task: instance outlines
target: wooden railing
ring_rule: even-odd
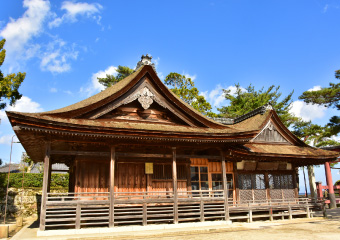
[[[127,225],[136,224],[145,225],[155,223],[166,223],[196,221],[219,220],[226,220],[226,202],[224,197],[223,190],[203,191],[178,191],[178,198],[175,202],[174,195],[172,191],[154,192],[118,192],[114,194],[113,205],[114,225]],[[46,228],[72,227],[77,229],[90,226],[108,226],[109,222],[110,205],[109,192],[99,192],[95,193],[49,193],[47,197],[46,210]],[[310,217],[312,213],[311,209],[318,206],[321,207],[322,202],[312,203],[308,198],[293,198],[291,199],[283,199],[239,201],[232,199],[228,199],[228,217],[233,220],[238,219],[246,219],[251,222],[253,218],[267,217],[271,220],[278,217],[283,217],[287,216],[291,219],[293,215],[303,215]]]

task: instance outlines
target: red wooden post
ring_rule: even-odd
[[[329,162],[325,162],[325,169],[327,182],[329,194],[330,204],[330,208],[336,208],[336,201],[333,187],[333,183],[332,178],[330,166]]]
[[[317,198],[323,198],[323,192],[322,191],[323,187],[322,186],[322,182],[316,182],[317,192]]]

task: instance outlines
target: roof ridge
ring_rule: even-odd
[[[266,111],[271,110],[275,110],[270,102],[266,104],[253,110],[236,118],[217,117],[210,118],[225,125],[232,125],[241,122],[258,114],[259,114],[263,115]]]

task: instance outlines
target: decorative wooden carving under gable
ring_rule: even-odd
[[[253,141],[256,142],[266,142],[283,143],[289,143],[281,134],[276,128],[274,124],[270,121],[269,122],[263,130],[255,137]]]
[[[111,102],[80,117],[80,118],[95,119],[114,119],[127,120],[146,121],[168,123],[184,125],[190,126],[194,126],[194,123],[185,114],[179,111],[157,91],[151,82],[146,76],[141,81],[127,92],[127,93]]]

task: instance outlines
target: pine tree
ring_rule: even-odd
[[[271,86],[266,90],[263,88],[257,91],[251,84],[245,89],[241,88],[240,84],[235,84],[236,88],[236,93],[232,94],[230,89],[224,89],[225,98],[229,101],[229,105],[219,108],[220,114],[222,116],[231,118],[235,118],[245,114],[251,111],[268,103],[270,103],[276,111],[282,122],[288,127],[294,124],[298,121],[303,121],[288,111],[291,109],[293,91],[281,100],[279,98],[283,95],[279,91],[279,87]]]
[[[317,104],[317,105],[336,108],[338,110],[340,110],[340,83],[329,83],[329,87],[326,87],[316,91],[306,91],[298,98],[303,100],[307,103]],[[340,116],[333,116],[328,124],[329,128],[330,126],[330,131],[332,135],[337,135],[340,131]],[[335,77],[336,79],[340,79],[340,70],[335,71]]]

